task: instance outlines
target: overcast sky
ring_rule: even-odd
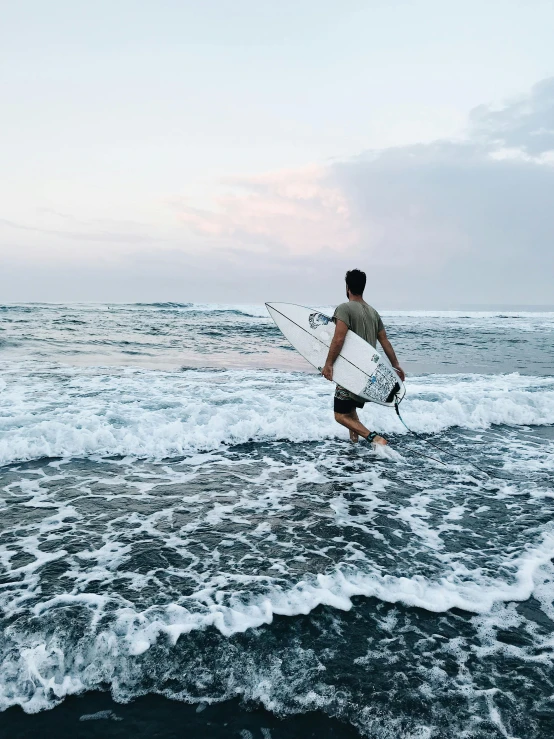
[[[331,304],[342,299],[344,270],[357,266],[369,274],[368,300],[383,308],[436,308],[475,304],[554,304],[554,3],[538,1],[350,0],[187,0],[0,1],[0,301],[147,301],[260,302],[267,299]]]

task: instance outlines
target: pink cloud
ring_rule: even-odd
[[[227,178],[222,184],[227,190],[215,200],[211,209],[194,208],[182,199],[175,203],[181,221],[210,248],[302,257],[316,254],[359,257],[384,265],[439,263],[455,252],[466,252],[468,247],[466,233],[452,222],[451,214],[421,182],[414,182],[410,175],[413,166],[411,150],[386,150],[366,159],[300,169],[271,172],[256,176]],[[438,188],[439,200],[444,192]]]
[[[217,237],[228,245],[233,243],[257,251],[265,251],[277,248],[298,255],[313,253],[325,249],[342,253],[359,242],[359,232],[354,221],[346,198],[339,187],[330,183],[328,170],[319,167],[282,171],[252,177],[227,179],[225,183],[230,189],[216,199],[213,210],[202,210],[191,207],[182,201],[178,203],[180,219],[196,233],[208,237]]]

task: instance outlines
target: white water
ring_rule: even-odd
[[[107,686],[123,701],[149,690],[202,704],[239,695],[281,713],[321,708],[346,717],[373,737],[433,736],[432,722],[415,719],[413,731],[396,711],[408,693],[413,703],[456,712],[467,701],[466,736],[535,736],[509,728],[520,712],[505,707],[536,696],[538,712],[546,710],[552,644],[554,532],[550,508],[554,494],[554,378],[549,371],[551,315],[383,313],[399,337],[394,346],[434,356],[432,346],[448,347],[447,370],[410,375],[401,411],[407,425],[461,456],[452,460],[410,436],[391,410],[369,405],[359,414],[369,426],[391,436],[391,447],[376,453],[365,443],[352,448],[332,417],[332,386],[316,375],[272,369],[146,369],[139,366],[148,352],[178,354],[184,342],[209,363],[213,350],[235,359],[267,343],[283,367],[291,356],[259,307],[183,306],[159,306],[22,308],[1,338],[14,342],[0,365],[0,496],[3,639],[0,651],[0,708],[21,704],[27,712],[50,707],[67,695]],[[488,357],[487,371],[466,373],[452,371],[481,352]],[[472,464],[501,473],[500,478],[480,474]],[[447,461],[445,466],[417,455],[422,451]],[[89,361],[101,343],[102,363]],[[77,366],[73,358],[83,351],[87,366]],[[136,366],[122,367],[123,352]],[[523,362],[527,373],[511,371]]]
[[[314,441],[347,436],[332,419],[332,386],[320,377],[280,372],[246,371],[200,371],[168,372],[133,369],[82,369],[37,366],[30,363],[5,367],[0,384],[0,464],[50,457],[73,457],[129,455],[148,458],[174,457],[202,450],[215,450],[222,444],[238,444],[253,440]],[[400,408],[405,421],[415,432],[436,432],[455,427],[481,431],[494,425],[533,426],[554,423],[554,379],[512,375],[491,376],[465,375],[411,377],[408,384],[408,395]],[[388,434],[406,433],[393,411],[368,404],[360,415],[371,427]]]

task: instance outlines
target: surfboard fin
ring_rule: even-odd
[[[400,385],[397,381],[392,389],[387,398],[385,402],[387,403],[391,403],[395,397],[396,395],[400,390]]]

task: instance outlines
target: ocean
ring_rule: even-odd
[[[547,739],[554,730],[554,312],[382,312],[388,335],[408,376],[401,411],[407,426],[445,452],[408,433],[392,410],[368,404],[359,414],[366,425],[389,438],[390,447],[375,451],[366,442],[353,446],[332,417],[333,386],[314,372],[288,344],[260,305],[126,304],[28,304],[0,306],[0,737],[236,737],[242,739],[363,736],[378,739]]]

